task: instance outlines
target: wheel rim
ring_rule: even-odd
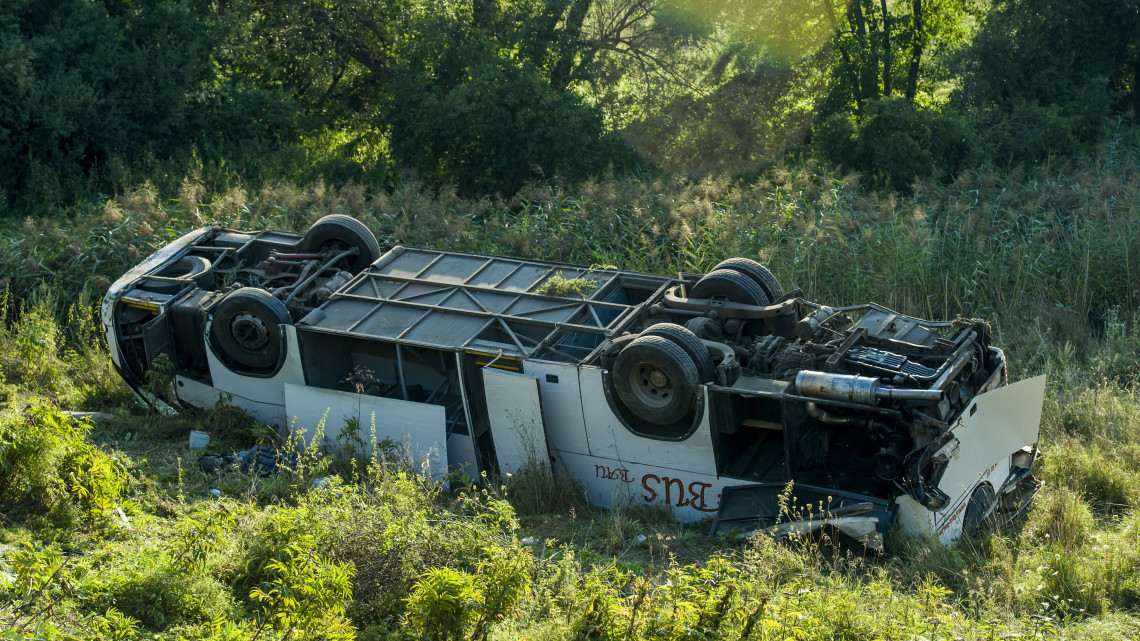
[[[244,312],[235,316],[230,325],[231,333],[238,345],[244,349],[252,351],[259,350],[268,345],[270,338],[269,328],[261,318],[248,312]]]
[[[629,372],[629,386],[640,403],[655,408],[663,408],[673,401],[673,385],[667,373],[663,370],[650,363],[640,363]]]

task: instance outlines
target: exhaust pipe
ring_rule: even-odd
[[[883,400],[915,401],[936,404],[942,400],[944,392],[940,390],[929,390],[894,388],[884,385],[876,378],[853,375],[835,374],[805,370],[798,373],[795,380],[795,389],[797,394],[816,398],[874,405]]]

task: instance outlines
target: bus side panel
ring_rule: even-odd
[[[601,368],[583,367],[580,371],[581,396],[590,453],[594,456],[626,463],[647,465],[690,472],[716,478],[717,473],[710,429],[709,402],[703,403],[703,413],[700,424],[692,434],[682,441],[662,440],[641,436],[629,430],[611,408],[606,398]],[[702,386],[698,388],[700,394],[707,394],[706,388]]]
[[[577,365],[542,361],[525,360],[523,365],[525,374],[538,379],[546,439],[552,449],[581,454],[590,454],[589,443],[586,433],[579,379],[579,369]]]
[[[189,405],[205,409],[212,409],[223,397],[231,405],[240,409],[255,419],[271,426],[282,427],[286,424],[285,411],[285,406],[275,404],[259,402],[239,395],[221,391],[213,387],[192,379],[178,375],[175,379],[175,387],[178,398]]]
[[[241,375],[232,371],[224,365],[210,349],[206,350],[213,387],[221,391],[252,400],[259,403],[285,406],[285,384],[303,385],[305,380],[296,329],[293,325],[285,325],[284,329],[286,333],[286,350],[285,361],[274,376],[267,378]]]
[[[719,479],[715,476],[599,457],[589,456],[555,450],[551,452],[555,459],[557,471],[568,475],[582,485],[591,504],[601,507],[611,507],[617,505],[667,505],[678,520],[690,522],[712,517],[719,508],[722,488],[727,484],[740,485],[740,480]]]
[[[354,437],[369,455],[375,446],[380,448],[384,456],[394,456],[402,459],[416,470],[425,472],[434,478],[442,478],[448,471],[448,454],[444,406],[288,384],[285,393],[288,414],[293,434],[306,442],[319,433],[328,444],[347,444]]]

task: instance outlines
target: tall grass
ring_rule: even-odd
[[[949,185],[919,183],[913,196],[861,191],[858,176],[827,174],[810,165],[774,169],[752,185],[721,179],[601,179],[576,186],[534,185],[508,198],[466,200],[447,190],[431,192],[410,181],[391,192],[353,183],[335,188],[319,183],[302,189],[285,184],[249,192],[238,187],[212,194],[188,175],[178,193],[160,194],[149,184],[76,213],[73,219],[11,221],[0,238],[0,271],[19,292],[42,280],[71,295],[87,285],[99,290],[143,256],[194,226],[213,220],[232,227],[305,229],[312,220],[329,213],[345,213],[365,221],[383,241],[665,272],[706,270],[723,258],[738,255],[762,260],[788,285],[799,285],[809,296],[843,305],[872,299],[899,310],[937,318],[967,314],[1016,319],[1047,315],[1049,331],[1073,332],[1090,319],[1100,325],[1115,309],[1129,318],[1140,303],[1140,224],[1136,140],[1117,139],[1103,145],[1094,157],[1026,170],[998,171],[988,168],[965,172]]]

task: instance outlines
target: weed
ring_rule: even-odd
[[[173,562],[194,573],[203,569],[209,555],[220,549],[228,534],[236,524],[234,517],[223,509],[213,511],[201,518],[189,517],[179,524],[170,545]]]
[[[520,515],[551,514],[567,515],[572,511],[582,512],[589,508],[584,492],[580,486],[572,480],[561,477],[555,477],[549,465],[533,463],[524,466],[505,480],[504,495]]]
[[[463,638],[468,626],[475,615],[476,592],[472,575],[448,568],[433,568],[424,574],[413,588],[408,600],[407,623],[412,633],[428,641],[451,641]]]
[[[14,508],[43,511],[66,520],[70,518],[69,510],[77,510],[91,522],[100,523],[107,519],[114,504],[129,488],[130,478],[125,462],[118,457],[107,455],[85,439],[91,428],[90,423],[68,417],[41,401],[35,401],[24,416],[0,419],[0,503],[6,512]]]
[[[285,638],[310,639],[326,639],[330,641],[348,641],[355,638],[355,630],[344,617],[351,594],[351,582],[354,572],[352,566],[329,561],[317,554],[315,538],[306,534],[298,534],[285,543],[281,550],[261,568],[261,580],[248,594],[255,605],[263,626],[267,625],[285,633]]]
[[[597,284],[594,279],[583,277],[565,279],[560,271],[546,280],[540,287],[535,290],[538,294],[553,296],[585,298],[597,288]]]

